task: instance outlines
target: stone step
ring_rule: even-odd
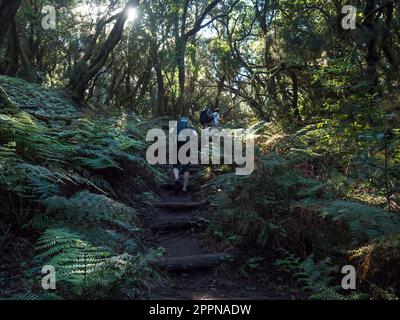
[[[169,232],[180,231],[190,229],[196,227],[202,228],[209,224],[209,221],[205,219],[192,220],[190,219],[172,219],[170,220],[158,222],[151,222],[147,228],[154,232]]]
[[[154,203],[154,207],[168,209],[174,209],[178,210],[183,209],[189,210],[187,209],[195,209],[204,206],[206,206],[208,203],[207,199],[202,201],[184,202],[164,202]]]
[[[176,185],[172,183],[168,183],[161,185],[161,188],[165,190],[174,191],[176,189]],[[194,189],[192,187],[193,183],[193,179],[191,179],[189,185],[188,190],[190,191],[194,191]],[[182,186],[182,183],[181,184]]]
[[[155,262],[155,266],[162,270],[165,270],[171,272],[180,272],[185,271],[198,270],[209,269],[224,263],[233,259],[232,255],[225,253],[219,253],[215,254],[209,254],[199,255],[180,257],[168,257]]]

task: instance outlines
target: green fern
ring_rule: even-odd
[[[332,262],[330,258],[316,262],[313,254],[303,261],[295,255],[283,249],[280,252],[283,258],[275,260],[274,265],[281,271],[291,274],[303,291],[308,292],[310,300],[361,300],[369,297],[363,293],[355,292],[346,295],[340,294],[341,287],[333,285],[335,281],[333,274],[338,272],[337,267],[332,266]]]
[[[37,243],[37,251],[36,260],[46,264],[54,266],[56,271],[57,289],[64,284],[72,286],[74,295],[83,298],[110,298],[110,294],[119,296],[123,293],[126,286],[132,286],[131,290],[137,294],[143,290],[149,290],[152,284],[161,281],[162,277],[151,267],[151,263],[160,255],[157,251],[151,251],[146,255],[139,254],[131,255],[127,254],[115,255],[101,248],[95,247],[86,241],[82,240],[82,236],[69,230],[65,229],[47,229]]]
[[[400,232],[400,220],[399,216],[393,213],[390,213],[382,209],[376,208],[358,203],[338,200],[328,204],[323,211],[324,214],[333,217],[334,220],[344,220],[350,227],[354,239],[358,239],[360,242],[364,240],[372,240],[380,237],[384,235],[389,236]]]
[[[50,229],[45,231],[37,243],[37,249],[38,254],[35,259],[42,260],[46,259],[46,264],[55,267],[57,278],[57,282],[61,283],[65,282],[73,285],[77,294],[80,292],[83,296],[85,294],[89,283],[93,281],[92,277],[96,277],[101,268],[105,266],[111,254],[108,252],[92,246],[88,242],[81,240],[81,236],[66,229]]]
[[[43,203],[47,208],[46,214],[50,215],[56,212],[60,213],[65,219],[74,223],[81,222],[79,221],[94,222],[115,221],[115,219],[121,219],[127,221],[132,221],[136,215],[136,210],[121,203],[115,201],[103,195],[93,194],[87,191],[83,191],[76,194],[71,198],[69,199],[57,196],[44,200]]]
[[[62,297],[59,296],[53,293],[47,293],[39,295],[38,294],[30,293],[25,293],[21,294],[13,295],[10,299],[10,300],[19,301],[29,301],[48,300],[63,300]]]

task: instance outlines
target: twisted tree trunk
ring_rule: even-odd
[[[10,27],[12,21],[21,5],[22,1],[23,0],[0,0],[0,47],[1,47],[7,34]]]
[[[137,6],[141,0],[128,0],[128,1],[123,11],[107,20],[100,21],[97,27],[97,31],[87,48],[84,57],[76,65],[69,81],[68,88],[74,101],[79,104],[83,102],[85,97],[85,93],[89,83],[98,73],[106,63],[110,55],[114,49],[121,40],[125,24],[128,18],[128,14],[127,13],[130,7]],[[115,25],[104,43],[98,50],[94,50],[99,36],[106,25],[116,19]]]

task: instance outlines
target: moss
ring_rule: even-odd
[[[50,116],[59,115],[61,114],[66,117],[75,115],[78,111],[77,108],[69,98],[62,95],[60,91],[51,88],[47,88],[37,84],[27,82],[21,79],[4,76],[0,76],[0,86],[6,93],[8,97],[14,104],[18,108],[22,110],[27,109],[37,111],[42,114]]]
[[[20,111],[19,109],[10,99],[7,94],[5,90],[0,86],[0,108],[3,114],[4,113],[15,115],[16,114]]]

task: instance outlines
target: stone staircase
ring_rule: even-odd
[[[153,300],[212,300],[216,299],[237,300],[253,299],[257,300],[276,299],[277,297],[271,298],[265,295],[269,290],[265,290],[265,284],[260,285],[251,280],[238,278],[236,274],[237,268],[238,255],[231,252],[220,252],[206,244],[210,241],[206,241],[204,232],[212,219],[213,212],[209,208],[207,201],[196,199],[192,193],[185,195],[177,195],[174,191],[174,185],[165,185],[160,196],[160,201],[154,204],[154,214],[148,217],[144,217],[143,223],[149,234],[145,241],[146,246],[156,248],[165,248],[165,253],[162,258],[154,262],[155,266],[167,274],[171,282],[166,286],[153,289]]]

